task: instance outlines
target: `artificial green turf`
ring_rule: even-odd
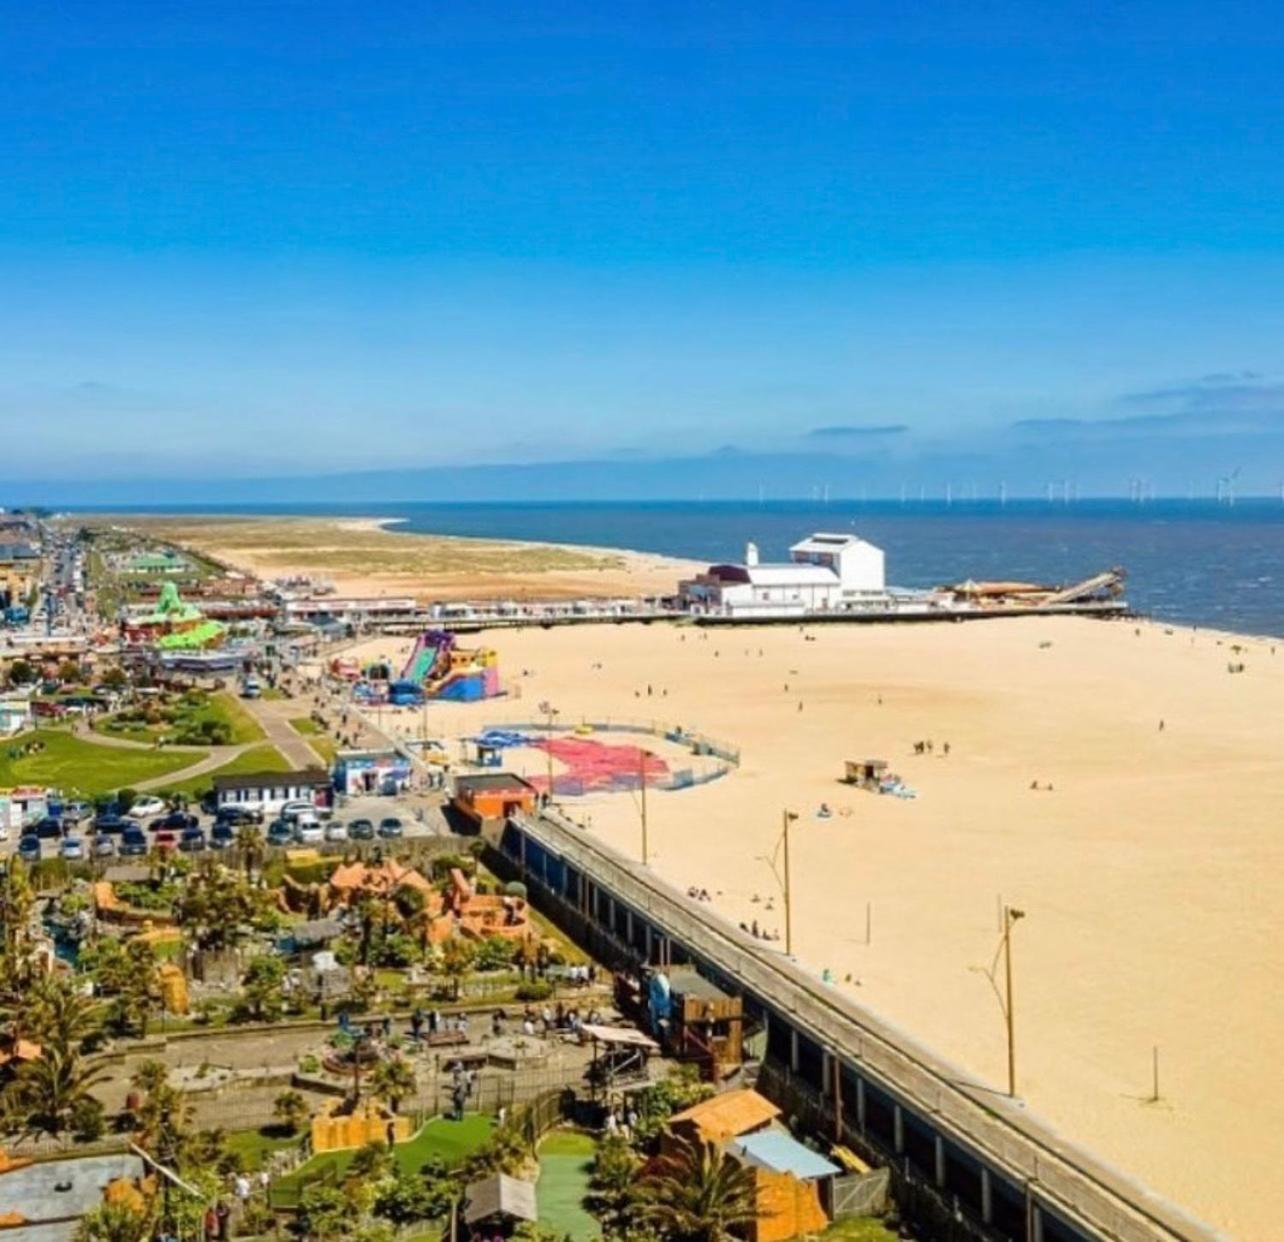
[[[571,1132],[555,1132],[544,1139],[539,1148],[540,1171],[536,1189],[539,1225],[560,1235],[567,1235],[575,1242],[589,1242],[601,1236],[601,1226],[584,1207],[584,1200],[589,1191],[592,1162],[596,1144],[588,1136]]]
[[[182,794],[191,797],[197,797],[212,788],[214,776],[270,772],[289,771],[292,766],[275,747],[269,744],[262,744],[248,749],[219,767],[194,777],[168,785],[158,792]],[[188,755],[188,763],[194,762],[196,757]]]
[[[29,784],[59,788],[65,795],[92,797],[135,785],[190,766],[204,757],[200,751],[170,752],[106,747],[59,730],[41,729],[0,742],[0,787]],[[16,748],[33,740],[43,741],[44,750],[28,756],[15,756]]]
[[[457,1165],[485,1143],[493,1128],[494,1120],[487,1115],[466,1115],[461,1122],[441,1117],[432,1119],[406,1142],[395,1145],[394,1152],[398,1167],[404,1172],[415,1173],[435,1157],[448,1166]],[[279,1181],[275,1188],[275,1200],[285,1206],[293,1193],[332,1168],[336,1179],[341,1179],[357,1148],[316,1155],[294,1172]]]
[[[224,1140],[226,1148],[242,1157],[248,1170],[255,1171],[261,1168],[265,1157],[275,1151],[300,1145],[302,1134],[286,1135],[271,1127],[232,1131],[226,1134]]]

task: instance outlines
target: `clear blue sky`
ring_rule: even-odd
[[[1037,490],[1053,472],[1116,493],[1136,474],[1172,491],[1240,468],[1249,487],[1275,488],[1284,472],[1284,29],[1277,6],[1223,3],[713,3],[180,3],[47,2],[9,7],[0,57],[0,478],[282,473],[470,463],[737,453],[829,456],[886,480],[1004,477]]]

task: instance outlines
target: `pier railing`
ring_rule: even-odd
[[[1127,1242],[1211,1242],[1221,1235],[1122,1172],[1062,1137],[1046,1124],[914,1040],[911,1036],[835,990],[781,954],[763,948],[710,909],[684,898],[678,891],[614,851],[561,815],[547,811],[540,819],[514,818],[521,830],[613,892],[652,925],[795,1024],[839,1062],[886,1085],[908,1107],[1042,1201],[1084,1222],[1099,1237]]]

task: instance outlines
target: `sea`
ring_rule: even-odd
[[[788,545],[814,531],[853,532],[885,549],[888,583],[920,588],[972,579],[1010,579],[1066,584],[1116,566],[1127,572],[1127,598],[1136,611],[1160,620],[1284,638],[1284,502],[1259,497],[1226,504],[1208,500],[1080,500],[1072,503],[1036,501],[821,501],[409,503],[223,506],[195,505],[188,511],[204,513],[375,516],[398,519],[400,531],[626,548],[707,562],[742,560],[746,541],[756,542],[764,560],[786,558]]]

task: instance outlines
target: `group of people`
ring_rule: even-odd
[[[914,754],[918,755],[929,754],[933,754],[935,747],[933,740],[929,739],[914,742],[913,747]],[[944,741],[941,748],[944,756],[948,757],[950,753],[950,742]]]
[[[687,895],[690,899],[709,903],[712,899],[707,889],[695,886],[690,886],[687,890]]]
[[[777,941],[781,938],[778,930],[761,927],[755,918],[751,922],[747,923],[743,921],[739,924],[740,929],[755,938],[767,941]]]

